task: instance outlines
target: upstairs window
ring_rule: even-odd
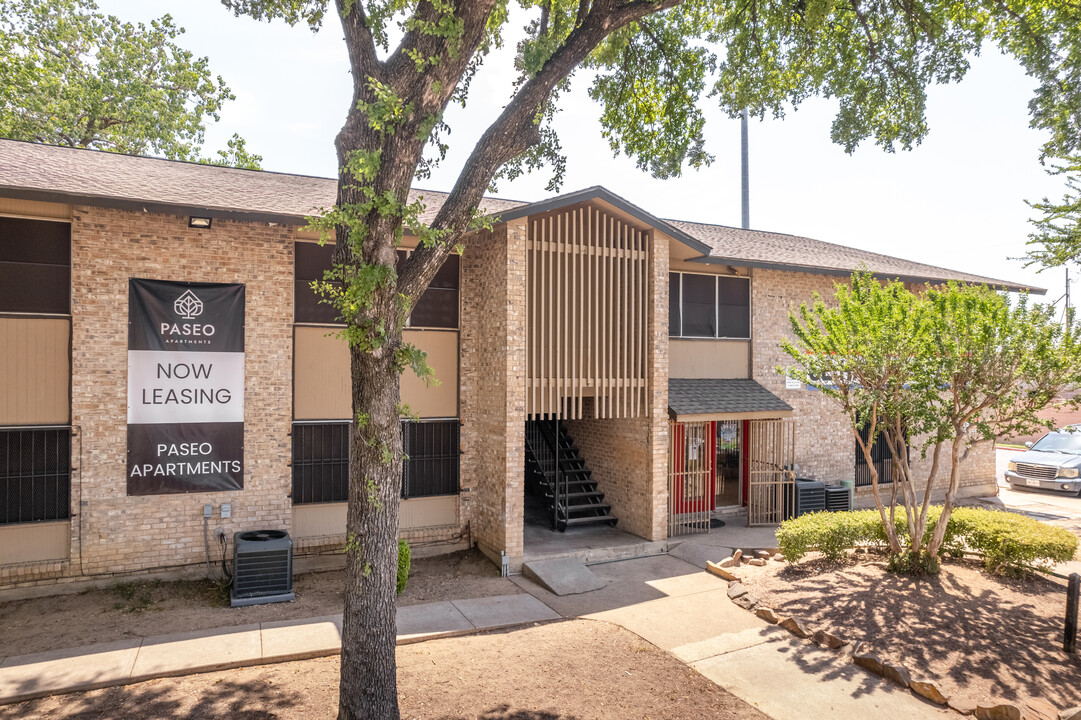
[[[412,310],[407,325],[414,328],[458,329],[459,313],[460,257],[455,254],[450,254]],[[398,250],[399,265],[407,255],[407,251]]]
[[[70,314],[70,277],[71,258],[70,223],[5,217],[0,217],[0,312],[63,315]]]
[[[313,281],[322,281],[326,270],[332,268],[334,248],[332,244],[321,245],[313,242],[296,242],[295,247],[294,301],[295,323],[340,324],[337,310],[333,305],[323,302],[311,287]],[[460,257],[452,254],[446,260],[413,309],[407,324],[412,327],[457,329],[459,320],[459,287]],[[398,250],[399,266],[408,253],[403,250]]]
[[[295,242],[294,303],[295,323],[308,323],[334,324],[339,322],[337,309],[332,305],[321,301],[321,297],[311,287],[313,281],[323,281],[325,271],[331,269],[333,262],[334,245],[329,243],[323,245],[313,242]]]
[[[670,336],[680,338],[750,339],[750,282],[748,277],[722,276],[672,272],[670,276],[670,308],[669,312]]]

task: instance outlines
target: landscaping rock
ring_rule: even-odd
[[[762,606],[757,608],[756,613],[757,617],[773,624],[777,624],[783,619],[781,616],[777,615],[775,611],[768,607]]]
[[[949,707],[959,714],[968,716],[974,714],[978,703],[975,699],[967,696],[952,696],[949,700]]]
[[[807,638],[811,636],[811,634],[803,623],[796,619],[789,616],[777,624],[781,627],[785,629],[800,638]]]
[[[1057,708],[1047,701],[1040,698],[1032,698],[1025,701],[1023,713],[1025,720],[1058,720],[1059,714]]]
[[[1059,713],[1058,720],[1081,720],[1081,705],[1073,708],[1065,710]]]
[[[748,561],[748,565],[761,567],[767,565],[767,560],[760,558],[755,558]]]
[[[733,573],[711,561],[707,561],[707,571],[724,579],[730,581],[738,581],[739,577]]]
[[[732,567],[738,564],[738,560],[736,560],[732,555],[720,561],[719,565],[720,567],[727,568]]]
[[[911,672],[903,665],[896,665],[888,663],[882,663],[882,676],[903,687],[908,688],[911,682]]]
[[[859,666],[875,674],[879,675],[883,675],[883,665],[881,661],[873,652],[873,648],[866,643],[861,642],[855,647],[852,657],[854,663]]]
[[[733,600],[739,606],[746,610],[752,610],[757,605],[758,601],[757,597],[748,593]]]
[[[842,640],[834,635],[823,630],[819,630],[814,633],[813,638],[815,643],[829,648],[835,650],[846,644],[846,641]]]
[[[743,554],[743,550],[739,549],[735,549],[733,553],[732,558],[737,566],[740,561]]]
[[[929,679],[911,679],[909,683],[909,688],[917,694],[931,701],[941,705],[947,705],[949,701],[948,697],[942,692],[934,681]]]
[[[771,553],[767,550],[760,550],[755,553],[756,558],[760,558],[766,560],[770,559]]]
[[[734,600],[747,594],[747,590],[740,582],[731,583],[727,592],[729,598]]]
[[[978,720],[1021,720],[1022,716],[1021,710],[1015,705],[1004,702],[981,702],[976,705],[975,716]]]
[[[779,562],[783,562],[786,560],[785,559],[784,555],[780,553],[777,553],[773,555],[772,559],[775,561]]]

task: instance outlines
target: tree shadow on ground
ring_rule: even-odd
[[[918,578],[886,572],[882,562],[832,565],[816,563],[786,567],[770,581],[750,585],[764,603],[805,621],[810,627],[827,629],[851,641],[865,640],[887,659],[904,662],[916,674],[924,670],[963,691],[970,687],[1012,700],[1037,696],[1067,708],[1081,703],[1081,688],[1077,683],[1081,661],[1062,651],[1065,590],[1043,578],[1020,579],[993,578],[971,564],[945,563],[939,576]]]
[[[233,720],[277,720],[290,717],[290,711],[302,702],[300,695],[260,680],[241,682],[219,680],[196,693],[182,692],[179,685],[169,682],[156,685],[154,681],[133,686],[111,688],[106,690],[39,699],[8,706],[0,706],[0,719],[34,717],[63,717],[67,720],[85,720],[105,718],[112,720],[197,720],[219,718]]]
[[[576,716],[553,713],[548,711],[540,711],[520,709],[516,710],[507,705],[499,705],[484,711],[480,716],[470,716],[480,720],[578,720]],[[472,720],[464,716],[444,716],[439,720]]]

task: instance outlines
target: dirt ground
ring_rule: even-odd
[[[64,595],[0,603],[0,658],[114,641],[122,639],[272,621],[324,616],[343,611],[343,570],[299,575],[294,580],[295,602],[236,608],[229,607],[228,588],[210,581],[150,582],[128,583],[75,595]],[[414,560],[405,592],[399,598],[399,607],[443,600],[482,597],[523,592],[514,583],[499,577],[499,570],[476,549]]]
[[[766,716],[707,680],[666,653],[618,626],[587,620],[571,620],[517,630],[430,641],[398,648],[398,685],[402,718],[426,719],[541,720],[660,718],[675,720],[727,719],[766,720]],[[44,718],[138,720],[223,718],[251,720],[334,718],[337,710],[339,659],[337,657],[156,680],[124,687],[48,698],[0,708],[0,719]]]
[[[916,673],[924,668],[929,676],[941,679],[944,692],[980,699],[1003,698],[1014,701],[1040,696],[1062,709],[1081,705],[1081,660],[1062,651],[1066,585],[1041,577],[1018,579],[991,577],[973,562],[946,562],[937,577],[919,579],[886,572],[883,558],[870,555],[838,565],[809,560],[793,566],[770,563],[766,568],[744,568],[745,584],[766,605],[807,622],[813,629],[824,628],[850,641],[864,640],[872,644],[880,657],[903,663]]]

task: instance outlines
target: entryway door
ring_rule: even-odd
[[[749,437],[745,439],[745,459],[749,469],[748,524],[752,526],[776,525],[784,521],[786,500],[791,504],[795,475],[795,425],[792,419],[754,420],[749,422]]]

